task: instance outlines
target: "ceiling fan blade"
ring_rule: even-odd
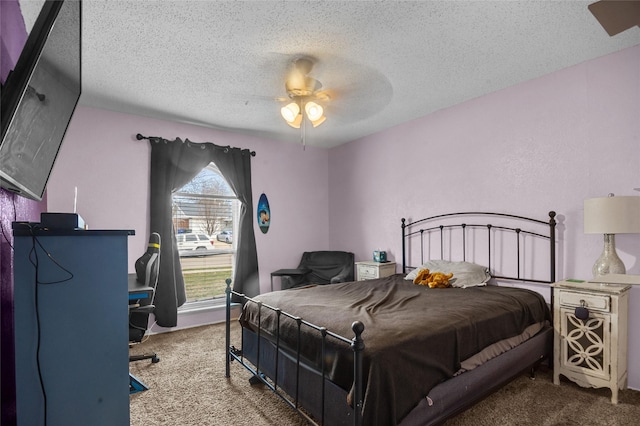
[[[588,8],[609,35],[613,36],[633,27],[634,26],[640,26],[640,0],[628,0],[624,1],[618,0],[601,0],[588,6]]]
[[[327,102],[331,100],[331,94],[329,90],[324,90],[320,91],[318,90],[313,94],[313,98],[323,102]]]

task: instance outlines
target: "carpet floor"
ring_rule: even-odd
[[[130,395],[131,426],[171,425],[194,426],[221,425],[294,426],[307,424],[290,407],[265,387],[249,385],[250,373],[235,362],[231,364],[231,378],[225,378],[225,350],[224,323],[149,336],[144,342],[131,348],[131,354],[156,352],[162,361],[153,365],[149,360],[130,363],[130,372],[147,385],[149,390]],[[584,389],[564,379],[559,387],[552,384],[552,372],[543,367],[534,380],[521,376],[472,408],[447,421],[446,426],[520,425],[524,426],[597,425],[628,426],[640,424],[640,391],[623,390],[619,395],[619,405],[611,405],[609,389]],[[239,341],[239,327],[235,321],[232,333],[232,343]]]

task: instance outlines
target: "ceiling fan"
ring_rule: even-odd
[[[326,121],[322,104],[332,99],[327,91],[322,91],[322,85],[319,80],[314,78],[309,75],[314,65],[314,60],[309,57],[298,57],[292,61],[291,67],[285,80],[285,86],[287,97],[282,99],[290,102],[281,109],[281,115],[289,126],[296,128],[300,128],[305,117],[310,121],[314,128]]]
[[[591,4],[587,7],[611,37],[635,26],[640,27],[640,0],[602,0]]]

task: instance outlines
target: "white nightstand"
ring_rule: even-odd
[[[356,262],[356,280],[359,281],[386,277],[396,273],[396,262],[384,262],[364,261]]]
[[[627,365],[628,303],[630,285],[605,284],[567,280],[552,284],[554,301],[554,327],[555,331],[554,352],[554,384],[560,385],[559,375],[563,375],[582,387],[611,388],[611,403],[618,404],[618,389],[625,389],[627,385]],[[588,309],[589,317],[583,320],[576,317],[576,310],[580,306]]]

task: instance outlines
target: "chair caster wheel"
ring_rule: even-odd
[[[160,358],[156,356],[154,356],[155,357],[152,357],[151,361],[153,362],[151,363],[156,363],[160,362]]]

